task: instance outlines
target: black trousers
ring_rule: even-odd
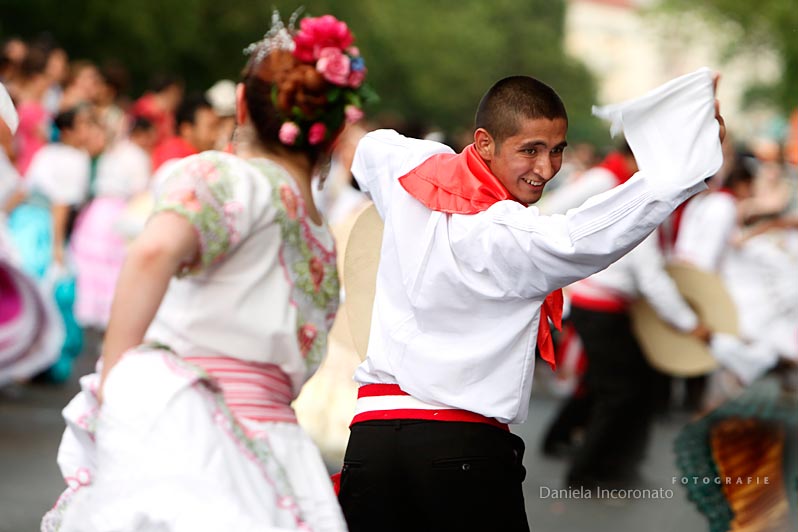
[[[588,361],[584,379],[591,404],[583,445],[575,453],[568,476],[568,482],[574,485],[606,484],[610,482],[624,483],[635,479],[638,465],[644,457],[654,413],[656,384],[659,376],[647,362],[632,331],[628,314],[595,312],[573,307],[570,317],[582,341]]]
[[[524,444],[519,437],[495,427],[480,423],[409,420],[381,420],[363,422],[353,425],[344,461],[339,498],[350,532],[369,532],[528,531],[522,488],[525,470],[522,464]]]

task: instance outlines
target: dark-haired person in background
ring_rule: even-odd
[[[150,82],[149,91],[136,100],[129,110],[131,115],[147,118],[155,125],[157,133],[157,144],[174,135],[175,127],[175,113],[183,98],[184,86],[183,81],[173,75],[165,74],[157,74]]]
[[[174,159],[179,159],[214,148],[218,135],[219,118],[210,103],[203,95],[193,94],[186,97],[178,109],[176,116],[176,123],[174,135],[158,143],[153,152],[153,171],[157,171],[165,162]]]
[[[713,353],[725,366],[733,369],[742,382],[748,384],[778,362],[779,358],[798,361],[798,286],[795,282],[795,268],[789,252],[765,237],[747,239],[739,206],[740,202],[753,196],[753,176],[745,157],[738,154],[720,188],[697,196],[685,206],[674,248],[673,261],[692,265],[699,269],[721,275],[738,311],[739,338],[717,333],[712,338]]]
[[[385,223],[367,356],[354,375],[361,385],[342,472],[339,497],[350,531],[465,530],[528,531],[522,488],[524,443],[510,432],[507,423],[521,423],[527,417],[536,347],[545,361],[554,364],[548,319],[558,323],[562,302],[560,288],[605,268],[641,241],[683,200],[706,187],[703,180],[716,171],[721,159],[712,76],[702,70],[662,89],[637,106],[646,108],[627,123],[629,144],[637,140],[650,158],[667,154],[672,172],[648,165],[623,185],[562,216],[542,216],[532,205],[561,167],[568,123],[564,105],[553,89],[533,78],[517,76],[498,81],[483,97],[476,112],[474,142],[458,155],[442,144],[403,137],[393,131],[381,130],[366,135],[356,150],[352,171],[362,190],[369,193]],[[651,129],[692,133],[701,153],[675,135],[657,147],[644,144]]]
[[[71,373],[73,360],[80,352],[83,344],[82,331],[75,321],[72,309],[74,301],[74,278],[68,269],[68,262],[65,258],[70,221],[75,210],[88,199],[91,161],[86,148],[91,136],[92,118],[90,110],[85,107],[78,107],[58,114],[55,119],[55,126],[59,132],[59,142],[47,144],[36,152],[25,176],[25,183],[28,195],[25,201],[14,210],[9,218],[9,228],[22,260],[23,267],[28,274],[39,280],[58,278],[54,288],[55,297],[66,328],[66,336],[59,359],[49,371],[47,376],[56,382],[64,382]]]
[[[20,66],[20,82],[16,97],[17,110],[19,114],[19,126],[15,135],[16,149],[16,157],[15,164],[20,174],[24,176],[36,152],[47,143],[51,135],[51,122],[53,117],[42,102],[50,84],[46,71],[48,60],[47,51],[31,46]]]
[[[100,156],[97,165],[97,175],[94,185],[95,197],[79,216],[71,240],[71,249],[77,272],[77,292],[75,306],[75,316],[81,325],[104,329],[108,322],[115,285],[126,253],[127,242],[121,222],[129,201],[148,190],[151,176],[151,154],[157,133],[153,124],[146,119],[138,117],[133,122],[128,136],[111,147]]]

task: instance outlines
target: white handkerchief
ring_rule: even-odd
[[[612,121],[611,131],[614,137],[622,130],[634,154],[640,170],[648,176],[676,183],[694,183],[714,175],[720,167],[723,159],[719,137],[719,125],[715,117],[714,105],[713,74],[709,68],[702,68],[695,72],[675,79],[634,100],[602,107],[593,107],[593,115]]]
[[[18,116],[12,101],[4,85],[0,82],[0,117],[6,124],[9,128],[12,134],[14,134],[18,126]]]

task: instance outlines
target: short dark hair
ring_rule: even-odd
[[[180,78],[170,73],[158,72],[151,77],[149,85],[149,89],[153,92],[157,93],[162,91],[173,85],[183,86],[183,82]]]
[[[75,124],[75,120],[77,116],[84,108],[78,105],[58,113],[54,120],[54,125],[60,132],[73,129]]]
[[[210,103],[205,96],[199,93],[192,93],[185,97],[178,108],[175,117],[175,125],[177,129],[176,133],[179,133],[179,126],[185,123],[194,125],[196,121],[196,115],[199,110],[205,108],[212,110],[213,109]]]
[[[134,116],[129,127],[129,133],[146,132],[152,131],[156,128],[152,121],[145,117],[139,116]]]
[[[112,59],[105,62],[100,71],[100,73],[106,84],[112,88],[118,97],[124,94],[128,87],[130,79],[129,73],[125,66],[120,62],[114,59]]]
[[[49,54],[46,50],[38,47],[30,47],[20,67],[20,71],[24,79],[30,79],[37,75],[44,74],[46,70]]]
[[[724,186],[728,188],[733,188],[740,184],[749,184],[753,182],[754,174],[750,168],[755,160],[752,156],[741,153],[735,154],[734,162],[729,172],[724,181]]]
[[[485,129],[494,139],[499,144],[505,139],[517,133],[519,126],[519,119],[524,118],[528,119],[545,118],[552,120],[559,118],[567,120],[567,115],[564,104],[557,94],[551,87],[536,79],[528,76],[511,76],[498,81],[487,91],[480,101],[475,118],[475,127]]]

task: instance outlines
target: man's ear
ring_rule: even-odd
[[[493,159],[495,152],[495,142],[491,135],[483,128],[478,128],[474,133],[474,141],[475,147],[478,153],[485,161],[489,161]]]

